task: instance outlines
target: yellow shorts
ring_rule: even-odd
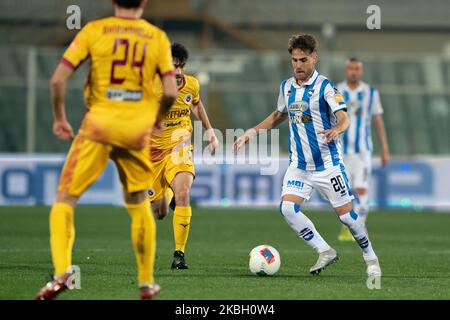
[[[117,168],[121,182],[126,192],[130,193],[140,191],[144,191],[151,187],[152,173],[150,166],[150,161],[147,148],[140,150],[130,150],[96,142],[80,136],[76,136],[72,144],[64,165],[59,182],[58,192],[63,192],[75,196],[80,196],[89,186],[93,184],[104,171],[108,163],[109,159],[113,160]]]
[[[156,155],[154,150],[152,151],[152,155],[151,167],[153,179],[153,185],[149,192],[150,200],[153,201],[160,199],[164,196],[166,189],[169,188],[171,183],[176,175],[181,172],[190,172],[195,178],[195,170],[192,155],[192,145],[188,145],[177,151],[169,152],[171,151],[163,151]]]

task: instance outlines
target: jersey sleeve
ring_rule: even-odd
[[[89,23],[77,34],[72,42],[63,55],[61,62],[62,63],[72,68],[72,69],[76,69],[89,57],[90,53],[90,42],[92,35],[92,24]]]
[[[193,99],[192,103],[194,104],[198,104],[200,100],[200,87],[199,82],[198,80],[194,78],[194,86]]]
[[[374,89],[373,88],[374,92],[373,94],[372,109],[372,116],[380,115],[383,114],[383,110],[382,106],[381,101],[378,90]]]
[[[327,102],[333,113],[335,113],[340,110],[346,110],[347,108],[346,104],[344,100],[343,96],[336,87],[335,87],[330,83],[328,84],[327,84],[325,88],[324,97]]]
[[[168,38],[166,34],[166,33],[161,31],[160,40],[160,49],[159,58],[157,64],[157,70],[161,77],[171,74],[175,74],[175,70],[172,61],[171,46]]]
[[[286,113],[287,111],[287,107],[284,94],[284,89],[286,81],[285,81],[280,85],[280,89],[277,104],[277,111],[278,111],[282,113]]]

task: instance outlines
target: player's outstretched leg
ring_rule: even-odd
[[[337,252],[327,244],[320,234],[319,234],[311,220],[302,213],[300,204],[290,201],[282,201],[280,204],[280,209],[281,213],[287,222],[296,233],[300,237],[312,248],[320,255],[315,265],[310,268],[310,274],[318,274],[328,266],[339,259]]]
[[[367,265],[367,272],[369,276],[382,276],[381,270],[378,259],[372,247],[365,224],[364,220],[352,209],[346,213],[339,216],[341,221],[350,231],[363,252],[363,257]]]
[[[190,190],[193,179],[192,173],[188,172],[179,172],[175,177],[171,183],[175,196],[175,202],[176,204],[173,217],[173,225],[175,245],[175,251],[173,255],[173,261],[170,269],[188,269],[188,266],[185,260],[185,254],[184,254],[189,234],[192,211],[190,204]]]
[[[136,257],[138,273],[138,280],[141,299],[150,300],[161,291],[159,285],[154,283],[154,267],[156,244],[156,226],[154,218],[151,212],[149,203],[144,192],[138,192],[133,194],[129,194],[126,200],[126,207],[131,218],[131,237]]]

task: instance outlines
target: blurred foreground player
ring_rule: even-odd
[[[366,83],[362,81],[363,73],[363,63],[359,60],[355,58],[351,58],[346,61],[345,72],[346,80],[337,85],[338,90],[342,93],[346,103],[351,125],[349,129],[345,131],[342,137],[344,159],[351,188],[356,195],[355,204],[355,209],[363,220],[366,220],[369,212],[369,191],[371,172],[372,168],[371,163],[372,152],[373,148],[371,134],[371,123],[374,122],[380,144],[382,166],[386,166],[389,161],[389,151],[384,122],[382,116],[383,111],[378,90]],[[350,241],[354,240],[347,227],[344,224],[338,237],[339,241]]]
[[[88,23],[77,35],[65,53],[50,81],[51,96],[54,114],[53,131],[58,138],[69,141],[73,136],[73,129],[66,118],[64,101],[67,81],[79,65],[87,58],[91,59],[89,78],[85,90],[87,111],[78,134],[74,138],[61,175],[57,196],[50,213],[50,238],[52,259],[54,267],[54,280],[46,285],[35,297],[39,300],[54,299],[57,295],[69,288],[71,280],[72,248],[75,236],[74,223],[74,210],[80,196],[101,175],[110,159],[115,163],[123,186],[125,203],[131,218],[131,237],[136,256],[140,294],[141,299],[152,299],[161,289],[154,281],[153,272],[154,268],[156,233],[155,222],[150,209],[146,193],[152,179],[150,165],[147,152],[151,131],[158,116],[158,101],[153,89],[153,80],[156,73],[161,75],[164,91],[159,113],[165,113],[173,103],[177,92],[169,40],[163,31],[141,19],[146,0],[114,0],[115,16]]]
[[[175,102],[170,111],[164,115],[161,129],[152,132],[150,153],[154,182],[153,188],[149,192],[153,213],[157,219],[163,219],[168,213],[170,204],[174,210],[173,217],[173,228],[175,244],[175,249],[171,269],[188,269],[184,254],[189,233],[192,213],[190,202],[190,192],[195,174],[192,152],[191,136],[192,132],[192,125],[190,117],[191,112],[201,122],[207,133],[210,151],[212,155],[215,153],[218,143],[200,96],[199,82],[195,77],[185,74],[185,68],[189,55],[188,50],[181,44],[175,42],[172,46],[172,55],[173,63],[176,69],[176,78],[178,89],[178,94]],[[161,91],[161,87],[157,85],[156,90]]]
[[[363,257],[367,265],[368,276],[381,276],[381,271],[377,257],[372,247],[364,222],[353,208],[352,203],[353,196],[348,185],[338,136],[349,128],[349,120],[346,110],[346,106],[342,96],[330,81],[315,70],[315,66],[318,60],[316,39],[312,36],[305,34],[291,37],[288,45],[294,76],[282,82],[276,110],[260,123],[237,139],[233,146],[235,152],[262,129],[270,130],[289,118],[289,134],[290,156],[289,167],[284,177],[280,211],[286,221],[292,228],[319,256],[317,262],[308,271],[312,274],[318,274],[325,268],[339,259],[337,252],[322,238],[309,218],[302,213],[301,206],[308,199],[315,188],[333,207],[341,222],[349,228],[363,253]]]

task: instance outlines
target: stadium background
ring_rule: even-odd
[[[384,116],[393,164],[381,173],[375,165],[371,203],[382,206],[429,208],[444,210],[449,208],[448,183],[442,176],[450,174],[450,162],[446,157],[450,152],[450,51],[449,24],[450,4],[444,0],[424,1],[342,1],[338,3],[279,0],[217,1],[181,0],[163,1],[151,0],[145,11],[145,17],[167,31],[171,40],[183,43],[192,51],[187,71],[199,76],[203,98],[214,126],[223,132],[228,128],[250,128],[274,109],[280,82],[292,73],[286,46],[289,35],[300,32],[313,33],[319,40],[320,59],[318,70],[336,83],[343,79],[343,67],[346,57],[355,56],[365,62],[365,80],[379,89],[385,111]],[[112,14],[110,1],[7,1],[0,3],[0,90],[1,118],[0,153],[65,153],[69,145],[54,138],[51,131],[51,112],[48,89],[48,80],[64,49],[77,32],[66,28],[67,9],[72,3],[80,7],[82,25],[90,20]],[[3,159],[1,168],[2,188],[0,203],[51,203],[52,197],[42,200],[42,188],[50,196],[53,192],[55,183],[50,168],[41,172],[37,169],[24,173],[13,165],[15,157]],[[193,197],[200,204],[235,204],[248,205],[251,201],[266,205],[264,198],[277,196],[274,190],[267,191],[264,182],[252,177],[225,182],[229,191],[211,195],[212,184],[203,188],[194,186]],[[84,112],[82,90],[88,67],[88,62],[75,75],[68,88],[67,109],[72,126],[78,128]],[[369,15],[366,11],[370,4],[378,4],[381,9],[381,30],[368,30],[366,24]],[[281,126],[280,137],[281,153],[287,155],[287,126]],[[115,198],[119,185],[109,189],[110,198]],[[373,133],[375,156],[378,152],[377,135]],[[242,189],[233,196],[233,184]],[[116,184],[117,177],[105,177]],[[99,189],[104,195],[107,190],[105,185]],[[265,182],[271,185],[281,183],[277,181]],[[100,203],[102,198],[92,194]],[[438,161],[428,162],[438,156]]]
[[[324,297],[354,298],[448,297],[448,265],[442,265],[440,258],[448,259],[448,215],[435,215],[430,210],[448,212],[450,208],[450,33],[450,2],[443,0],[358,1],[354,0],[329,1],[251,0],[149,0],[144,17],[164,29],[171,40],[185,44],[191,50],[188,71],[198,76],[201,84],[201,94],[214,127],[223,131],[228,128],[250,128],[274,109],[280,82],[293,74],[286,48],[288,38],[294,33],[312,33],[318,38],[320,59],[318,70],[336,83],[343,79],[343,66],[347,57],[356,56],[365,63],[365,80],[380,90],[392,161],[388,168],[381,170],[375,160],[371,202],[382,210],[373,213],[374,238],[384,250],[385,259],[391,258],[386,271],[399,276],[389,283],[398,288],[387,295],[359,293],[351,286],[330,293]],[[69,0],[1,0],[0,8],[0,205],[2,243],[0,249],[4,286],[19,273],[34,280],[28,287],[19,285],[20,291],[0,291],[0,298],[25,298],[42,284],[35,273],[50,269],[49,258],[39,255],[39,250],[48,252],[46,221],[47,208],[33,205],[51,204],[61,163],[70,144],[56,140],[51,131],[52,120],[48,81],[64,50],[77,32],[66,28],[67,6],[75,4],[80,7],[82,24],[112,14],[111,1]],[[191,256],[211,267],[193,274],[198,277],[205,272],[228,275],[220,266],[223,262],[216,256],[212,233],[200,234],[216,227],[211,214],[215,214],[222,227],[216,234],[228,239],[246,234],[254,240],[239,240],[239,250],[226,239],[224,253],[244,255],[260,241],[269,241],[286,253],[296,235],[280,236],[289,229],[279,217],[272,217],[278,198],[281,175],[270,180],[255,178],[260,167],[200,166],[192,194],[197,205],[228,206],[270,205],[271,209],[254,214],[237,209],[196,209],[198,228],[194,227],[191,242],[211,243],[201,252],[194,251]],[[116,208],[88,206],[80,209],[81,233],[78,254],[84,257],[94,255],[83,242],[83,231],[98,247],[111,249],[115,235],[106,231],[104,240],[89,227],[99,221],[106,211],[116,212]],[[84,113],[82,95],[88,64],[84,64],[73,77],[68,87],[66,107],[71,124],[77,129]],[[103,178],[83,199],[85,203],[120,204],[120,190],[114,168],[110,167]],[[398,248],[406,248],[415,243],[417,251],[407,253],[405,259],[427,253],[431,254],[420,269],[396,270]],[[381,30],[367,30],[367,7],[373,3],[381,7]],[[193,298],[246,298],[239,289],[214,296],[204,282],[204,291]],[[320,212],[313,218],[329,232],[337,232],[338,225]],[[30,271],[28,258],[16,253],[37,250],[32,260],[43,269]],[[283,125],[280,132],[282,155],[287,156],[287,126]],[[257,230],[279,227],[279,236],[272,240]],[[169,260],[171,238],[157,242],[167,253],[159,258]],[[415,279],[410,292],[400,279],[405,274]],[[124,298],[125,294],[105,290],[101,298]],[[306,298],[323,297],[311,284]],[[404,234],[396,238],[391,234],[402,224]],[[241,229],[233,219],[254,227]],[[165,298],[183,298],[182,294],[169,293]],[[378,154],[378,142],[374,131],[375,158]],[[32,246],[21,241],[28,238],[37,240]],[[302,247],[303,253],[312,261],[312,254]],[[279,297],[295,298],[299,296],[281,293]],[[240,180],[236,176],[243,172],[251,173]],[[266,298],[271,296],[255,294],[249,298]],[[321,200],[315,197],[312,204],[322,205]],[[401,207],[404,215],[392,216]],[[262,225],[253,225],[258,214]],[[162,225],[162,232],[169,231],[168,223]],[[33,206],[12,208],[11,204]],[[172,276],[161,271],[163,279]],[[242,260],[231,261],[242,267]],[[354,249],[354,261],[360,261]],[[418,238],[429,239],[426,245]],[[337,280],[336,288],[345,284]],[[398,246],[388,251],[393,242]],[[434,239],[426,238],[434,231]],[[422,291],[415,297],[413,290]],[[403,225],[404,218],[411,223]],[[107,254],[99,251],[97,257]]]

